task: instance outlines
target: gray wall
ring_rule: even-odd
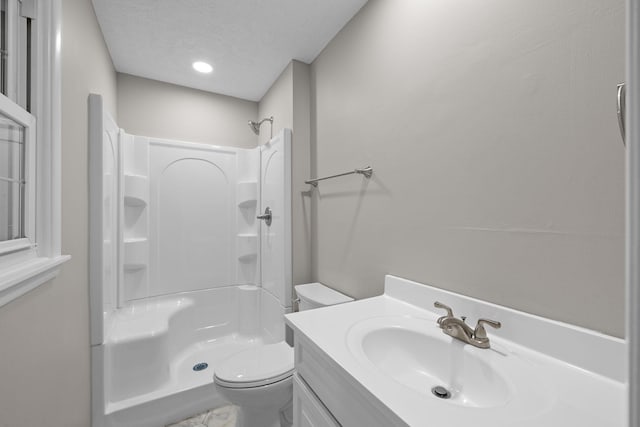
[[[65,264],[58,278],[0,308],[0,426],[86,427],[90,425],[90,379],[88,293],[88,258],[87,97],[90,92],[103,94],[106,109],[114,114],[116,110],[116,76],[89,0],[63,0],[62,8],[62,253],[72,255],[72,259]]]
[[[507,0],[440,2],[433,0],[371,0],[312,63],[312,145],[314,153],[312,169],[322,176],[371,164],[375,171],[372,180],[352,176],[321,183],[314,200],[313,277],[359,299],[383,292],[383,274],[393,274],[543,316],[622,336],[624,307],[624,151],[617,128],[615,109],[615,85],[624,79],[624,0],[605,2],[590,0],[560,2],[553,0],[518,2]]]
[[[285,128],[293,129],[293,60],[287,66],[258,103],[258,120],[272,116],[274,117],[273,128],[273,135],[275,135],[281,130]],[[259,138],[259,144],[262,145],[268,142],[270,138],[269,122],[262,123]]]
[[[310,65],[297,61],[292,61],[285,69],[259,102],[258,115],[259,119],[274,116],[273,131],[274,136],[285,127],[293,130],[292,147],[292,275],[293,285],[311,282],[311,200],[308,185],[304,184],[305,180],[309,179],[311,158],[310,147]],[[265,122],[261,127],[260,144],[266,143],[270,137],[269,123]]]
[[[246,148],[254,148],[259,141],[247,125],[247,121],[257,119],[258,105],[254,102],[175,85],[125,74],[117,73],[118,125],[128,133],[137,135]]]

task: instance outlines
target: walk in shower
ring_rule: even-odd
[[[264,146],[248,149],[167,140],[126,134],[104,110],[99,95],[90,95],[90,268],[93,426],[157,427],[224,403],[213,386],[213,372],[218,361],[249,347],[284,340],[282,316],[291,309],[290,131],[284,130]],[[257,218],[268,207],[272,214],[270,226]]]

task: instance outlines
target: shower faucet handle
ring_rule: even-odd
[[[266,207],[266,208],[263,215],[259,215],[255,218],[262,220],[264,220],[266,225],[269,226],[271,225],[272,221],[272,212],[270,208],[271,207]]]

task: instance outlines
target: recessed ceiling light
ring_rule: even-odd
[[[197,71],[203,73],[209,73],[213,71],[213,67],[209,64],[205,62],[199,61],[192,63],[193,68]]]

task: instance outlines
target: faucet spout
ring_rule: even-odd
[[[470,344],[470,340],[474,337],[474,331],[464,320],[453,317],[451,317],[443,320],[440,325],[444,333],[453,337],[461,340]]]

